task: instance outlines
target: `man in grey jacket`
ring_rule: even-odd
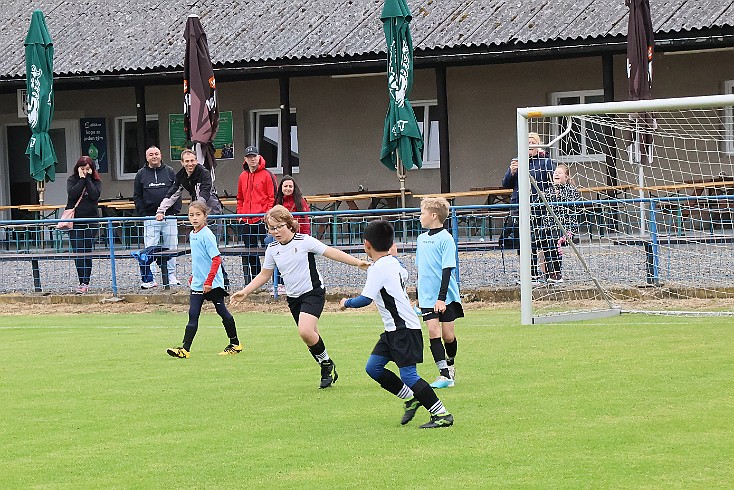
[[[170,167],[162,163],[162,157],[160,149],[155,146],[150,146],[146,151],[147,164],[137,172],[134,184],[134,192],[133,197],[135,204],[137,216],[155,216],[158,208],[175,182],[176,172]],[[173,217],[180,213],[182,203],[180,196],[166,211],[167,218],[161,221],[149,220],[144,220],[144,243],[146,248],[153,246],[160,245],[170,250],[176,250],[178,245],[177,222]],[[168,260],[168,285],[181,285],[175,274],[176,260],[174,256]],[[149,289],[157,286],[156,281],[140,283],[143,289]]]

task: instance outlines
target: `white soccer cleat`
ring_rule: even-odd
[[[450,378],[443,376],[438,376],[434,382],[429,385],[435,389],[440,389],[452,387],[454,386],[454,380]]]

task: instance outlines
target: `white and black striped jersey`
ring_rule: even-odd
[[[287,296],[296,298],[315,289],[324,288],[322,279],[316,268],[315,254],[323,255],[328,247],[318,240],[308,235],[296,233],[291,241],[285,244],[280,244],[277,240],[270,243],[266,250],[263,268],[272,270],[277,266],[279,273],[283,277]]]
[[[377,260],[367,271],[367,278],[362,295],[375,301],[386,331],[392,331],[405,328],[421,330],[421,326],[418,318],[411,304],[405,289],[408,277],[407,271],[394,256],[387,255]]]

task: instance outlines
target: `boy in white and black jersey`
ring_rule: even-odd
[[[453,426],[453,416],[447,411],[431,386],[417,374],[416,364],[423,362],[423,342],[421,326],[405,290],[408,273],[396,258],[388,253],[394,241],[394,230],[388,221],[379,220],[369,223],[364,234],[364,248],[374,264],[368,269],[367,280],[360,296],[351,299],[343,298],[340,303],[342,309],[364,307],[374,301],[382,318],[385,330],[381,335],[366,364],[366,372],[384,389],[405,400],[405,412],[400,423],[404,425],[412,420],[418,408],[422,405],[428,409],[431,415],[430,422],[419,426],[426,429]],[[392,360],[399,368],[400,377],[384,367]]]
[[[311,236],[299,234],[299,224],[287,209],[281,205],[276,205],[266,215],[264,219],[268,229],[275,239],[266,249],[265,260],[260,273],[243,289],[231,295],[234,302],[240,301],[269,281],[272,277],[274,268],[277,266],[285,285],[288,304],[293,317],[297,324],[299,334],[313,357],[321,365],[321,375],[320,388],[327,388],[337,381],[338,377],[334,362],[330,357],[319,333],[317,323],[325,303],[325,289],[320,275],[316,267],[315,258],[316,254],[366,270],[369,266],[368,262],[356,258],[332,247],[327,246]]]

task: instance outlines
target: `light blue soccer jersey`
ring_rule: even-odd
[[[198,232],[191,231],[189,237],[191,246],[192,262],[192,275],[191,290],[198,291],[203,291],[204,283],[210,272],[213,258],[220,255],[217,245],[216,239],[213,232],[206,226]],[[220,265],[211,288],[224,287],[223,275],[221,266]]]
[[[431,235],[427,232],[420,234],[417,240],[416,257],[416,265],[418,273],[418,299],[420,308],[433,308],[438,299],[444,267],[456,268],[456,246],[452,235],[445,229],[435,234]],[[449,282],[446,300],[446,304],[453,302],[460,303],[459,290],[453,272]]]

